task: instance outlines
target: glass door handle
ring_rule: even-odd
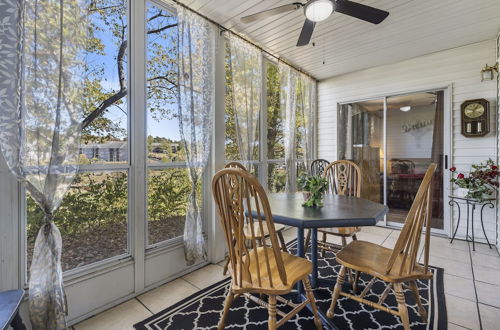
[[[444,155],[444,159],[445,157],[444,161],[445,165],[445,169],[448,169],[448,155]]]

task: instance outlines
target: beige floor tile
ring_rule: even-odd
[[[444,268],[444,272],[447,274],[463,277],[468,279],[472,279],[472,269],[470,263],[451,260],[441,257],[430,255],[429,264],[433,266],[438,267]]]
[[[500,285],[500,271],[497,269],[484,266],[473,265],[475,280],[478,281],[496,285]]]
[[[482,304],[479,304],[479,308],[480,312],[482,325],[484,330],[492,330],[499,329],[500,327],[500,309],[491,306],[487,306]]]
[[[459,325],[457,325],[453,323],[448,322],[448,324],[447,329],[450,330],[466,330],[470,328],[463,327]]]
[[[366,232],[362,229],[361,231],[357,233],[357,236],[358,240],[361,240],[370,242],[381,245],[386,239],[388,235],[381,235],[373,233]]]
[[[490,284],[476,281],[476,288],[478,296],[478,300],[479,302],[500,308],[500,286]]]
[[[228,276],[223,276],[223,267],[216,265],[211,264],[186,275],[182,277],[182,278],[200,289],[207,287],[223,279]]]
[[[132,299],[115,307],[99,314],[74,326],[75,330],[114,330],[133,329],[134,324],[143,320],[152,315],[140,302],[135,299]]]
[[[473,280],[451,275],[447,274],[444,274],[444,283],[445,293],[460,297],[466,299],[473,301],[476,301],[476,299]]]
[[[500,258],[500,255],[493,244],[490,249],[487,244],[475,244],[476,250],[477,251],[472,251],[472,249],[471,248],[471,253],[473,256],[478,255],[479,257],[484,254],[495,256]]]
[[[447,310],[448,322],[464,327],[471,329],[479,329],[479,319],[478,317],[476,303],[472,301],[458,297],[452,295],[446,294],[446,300]]]
[[[159,287],[139,296],[138,299],[150,310],[155,313],[157,313],[183,299],[200,290],[193,285],[183,279],[177,279]]]
[[[379,235],[385,235],[386,237],[390,235],[393,231],[392,229],[384,227],[376,226],[368,226],[364,227],[361,227],[361,231],[362,231],[366,233],[371,233]]]
[[[497,269],[498,270],[500,270],[500,257],[492,255],[490,255],[482,254],[481,256],[473,258],[472,261],[474,266],[478,265],[479,266],[484,266]]]
[[[470,264],[470,256],[469,251],[455,249],[448,247],[443,247],[435,248],[431,245],[430,250],[429,248],[430,254],[430,255],[448,259],[448,260],[452,260],[462,262],[469,264]]]
[[[468,243],[464,241],[455,239],[451,244],[449,238],[435,236],[431,236],[431,240],[430,245],[431,245],[431,249],[450,248],[459,250],[468,251],[469,250]]]

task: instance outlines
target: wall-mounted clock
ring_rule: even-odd
[[[484,136],[489,133],[489,101],[482,99],[476,99],[472,100],[468,100],[462,103],[461,108],[461,132],[463,136],[470,137],[479,137]]]

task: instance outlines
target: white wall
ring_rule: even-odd
[[[318,125],[318,157],[330,160],[335,160],[337,156],[337,103],[357,100],[412,91],[425,90],[452,86],[451,100],[452,110],[452,162],[459,170],[464,171],[468,170],[471,163],[482,161],[490,157],[496,158],[497,150],[495,119],[496,99],[496,81],[480,82],[480,70],[486,63],[493,64],[495,60],[495,40],[486,41],[431,54],[389,65],[381,66],[347,74],[321,81],[318,87],[319,102]],[[476,98],[484,98],[490,101],[492,117],[490,129],[491,133],[484,137],[478,138],[464,138],[460,132],[460,106],[463,101]],[[488,237],[494,240],[496,236],[496,218],[494,210],[485,210],[485,226]],[[479,221],[476,221],[475,235],[479,238],[483,237]],[[464,237],[465,221],[460,224],[457,237]]]

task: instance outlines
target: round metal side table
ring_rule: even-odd
[[[461,205],[466,205],[467,216],[466,219],[467,223],[466,236],[466,242],[472,242],[473,247],[473,251],[475,251],[474,224],[474,215],[476,207],[480,208],[480,220],[482,229],[489,248],[492,248],[485,231],[483,220],[483,211],[486,206],[489,206],[490,208],[494,208],[494,204],[495,198],[491,198],[480,201],[473,199],[462,197],[450,195],[449,198],[450,198],[449,205],[453,207],[454,204],[457,205],[458,213],[458,218],[457,225],[451,240],[450,243],[451,244],[455,238],[459,227],[462,213],[461,209]],[[471,224],[471,236],[469,233],[469,221]]]

